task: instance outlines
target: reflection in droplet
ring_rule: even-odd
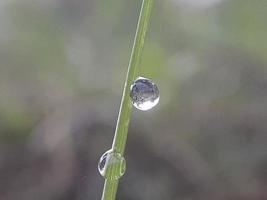
[[[137,78],[131,86],[130,96],[133,104],[137,109],[145,111],[150,109],[157,105],[159,101],[159,91],[157,85],[147,78],[140,77],[138,78]]]
[[[99,161],[98,166],[99,173],[106,179],[115,180],[119,179],[125,173],[126,167],[126,162],[123,156],[120,154],[111,149],[112,150],[109,150],[102,155]]]

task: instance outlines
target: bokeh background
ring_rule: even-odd
[[[267,0],[156,0],[143,54],[142,63],[139,69],[139,74],[152,79],[159,85],[161,97],[160,104],[152,110],[145,112],[133,110],[126,150],[127,170],[120,183],[117,199],[123,200],[267,200],[267,21]],[[139,11],[141,4],[140,0],[0,0],[0,184],[0,200],[100,200],[104,181],[97,171],[97,164],[101,154],[111,147],[125,77]]]

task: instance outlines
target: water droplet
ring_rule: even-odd
[[[131,86],[130,90],[130,96],[133,104],[137,109],[145,111],[150,109],[157,105],[159,101],[159,91],[157,85],[150,80],[146,78],[140,77],[138,77]]]
[[[114,151],[115,150],[110,149],[102,155],[99,161],[98,166],[99,173],[106,179],[115,180],[119,179],[125,173],[126,167],[126,162],[124,158],[121,154]]]

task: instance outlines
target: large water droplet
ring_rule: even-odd
[[[115,180],[119,179],[125,173],[126,167],[126,162],[123,156],[119,153],[118,153],[111,149],[112,150],[109,150],[102,155],[99,161],[98,166],[99,173],[106,179]]]
[[[141,77],[137,78],[131,86],[130,91],[130,96],[133,104],[137,109],[145,111],[150,109],[157,105],[159,101],[159,91],[157,85],[147,78],[146,78]]]

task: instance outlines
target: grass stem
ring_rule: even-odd
[[[115,133],[113,141],[112,149],[123,156],[126,144],[126,143],[130,118],[132,107],[130,97],[129,95],[130,91],[130,87],[132,83],[136,78],[137,67],[140,65],[141,57],[144,44],[144,41],[149,21],[151,13],[153,2],[155,0],[143,0],[137,27],[133,46],[129,63],[124,87],[122,97]],[[117,180],[111,180],[107,179],[106,178],[102,196],[102,200],[115,200],[117,190],[119,181]]]

